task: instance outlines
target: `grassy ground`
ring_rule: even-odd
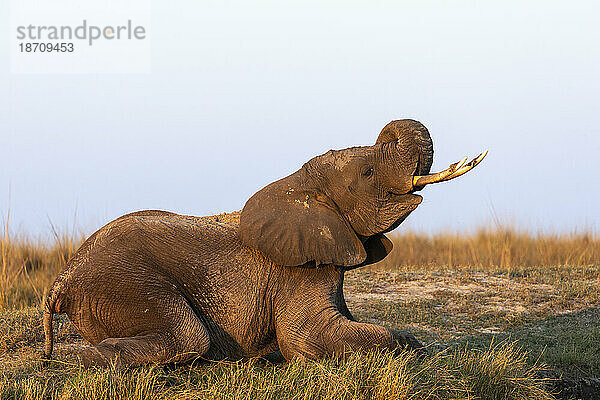
[[[148,367],[125,371],[111,369],[84,371],[75,363],[72,352],[85,344],[62,315],[56,319],[56,360],[45,366],[40,359],[43,340],[40,305],[46,289],[81,241],[66,237],[51,245],[20,238],[4,238],[0,243],[0,399],[45,398],[60,399],[233,398],[464,399],[536,399],[553,398],[549,392],[564,389],[560,397],[568,398],[570,394],[586,398],[586,379],[600,376],[600,239],[588,234],[556,236],[541,236],[501,230],[479,232],[468,235],[423,235],[407,234],[393,238],[395,250],[383,263],[347,274],[345,289],[349,306],[358,319],[412,332],[424,342],[431,344],[431,356],[418,360],[411,352],[396,358],[384,353],[354,355],[345,361],[329,360],[315,362],[300,360],[281,365],[273,365],[255,360],[237,363],[198,364],[179,367]]]

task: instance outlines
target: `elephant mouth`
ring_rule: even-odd
[[[411,193],[397,193],[393,191],[388,191],[389,200],[393,202],[401,203],[407,206],[407,208],[411,207],[411,206],[415,207],[419,205],[422,201],[423,197],[419,195]]]

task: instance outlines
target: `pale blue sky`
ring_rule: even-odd
[[[88,233],[123,213],[154,207],[198,216],[241,208],[249,196],[265,185],[298,169],[305,161],[332,148],[372,144],[381,128],[392,119],[413,118],[426,124],[435,142],[435,170],[489,148],[489,156],[476,171],[458,180],[424,189],[425,200],[402,227],[433,232],[447,229],[462,231],[493,222],[494,213],[502,220],[532,230],[569,231],[600,228],[599,198],[600,146],[600,30],[597,23],[600,7],[593,2],[366,2],[237,2],[173,1],[152,3],[152,24],[148,33],[152,48],[152,73],[143,75],[10,75],[7,28],[1,27],[0,80],[0,213],[6,218],[9,196],[12,230],[46,236],[50,231],[49,218],[60,230],[75,225]],[[3,1],[0,10],[6,16],[8,6]]]

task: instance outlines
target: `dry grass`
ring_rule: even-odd
[[[412,271],[447,270],[478,270],[487,273],[505,272],[508,276],[531,273],[539,273],[552,279],[558,269],[562,275],[572,272],[578,275],[585,274],[596,276],[596,267],[600,265],[600,238],[588,233],[556,235],[533,235],[509,229],[482,229],[470,235],[448,234],[429,235],[410,233],[393,236],[394,250],[384,261],[374,266],[370,270],[401,271],[408,272]],[[24,237],[12,238],[4,232],[0,244],[0,253],[2,270],[0,276],[0,310],[15,309],[39,304],[50,284],[69,258],[82,242],[83,237],[57,236],[55,242],[50,244]],[[565,286],[565,292],[569,293],[569,288]]]
[[[49,244],[40,240],[34,240],[23,236],[15,238],[5,235],[0,241],[0,252],[2,271],[0,278],[0,310],[19,309],[25,307],[41,304],[49,287],[68,260],[83,241],[83,238],[75,239],[67,235],[57,238],[53,243]]]
[[[468,266],[488,270],[502,268],[508,270],[531,267],[555,267],[559,266],[580,267],[600,264],[600,236],[589,233],[555,234],[532,234],[509,228],[492,229],[484,228],[470,234],[445,233],[430,235],[407,233],[393,236],[394,250],[388,257],[379,264],[383,268],[392,268],[405,267],[422,269],[431,267],[436,268],[443,265],[451,268]]]
[[[409,233],[392,237],[396,250],[381,263],[349,273],[345,284],[349,307],[359,319],[398,329],[407,329],[432,346],[432,356],[419,360],[411,352],[397,358],[385,353],[355,354],[346,360],[298,361],[282,365],[266,365],[258,361],[196,365],[169,369],[150,367],[124,371],[117,370],[83,371],[74,363],[73,350],[85,344],[63,315],[56,320],[56,361],[47,367],[40,360],[43,339],[40,305],[48,287],[82,240],[65,235],[51,244],[3,234],[0,244],[0,399],[110,399],[218,398],[301,399],[325,398],[370,399],[504,399],[553,398],[542,376],[556,376],[541,371],[543,361],[559,374],[597,377],[600,373],[597,355],[600,349],[600,238],[589,234],[555,235],[531,235],[513,230],[482,230],[469,235],[445,234],[427,236]]]
[[[501,270],[490,273],[469,269],[458,270],[441,267],[437,270],[416,270],[405,272],[382,270],[359,270],[347,275],[346,298],[350,307],[360,319],[394,327],[408,327],[427,340],[447,344],[468,335],[475,335],[479,333],[501,333],[522,325],[554,316],[574,313],[600,306],[600,266],[573,268],[564,267],[546,268],[529,268],[519,275],[510,275]]]

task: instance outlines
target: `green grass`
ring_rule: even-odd
[[[509,331],[493,335],[495,340],[519,341],[520,345],[528,348],[531,363],[538,359],[547,365],[552,366],[553,371],[565,377],[571,378],[586,377],[600,377],[600,308],[592,308],[583,311],[555,316],[529,323]],[[492,340],[491,335],[480,335],[466,338],[461,342],[468,342],[472,346],[485,346]]]
[[[344,360],[328,359],[317,361],[298,359],[289,363],[274,365],[255,359],[241,362],[200,363],[193,365],[169,367],[154,366],[125,370],[113,368],[97,370],[82,370],[74,361],[55,361],[45,366],[31,349],[39,349],[39,342],[34,334],[31,341],[18,341],[12,344],[20,348],[22,355],[11,362],[5,362],[0,369],[0,398],[5,399],[210,399],[532,399],[553,399],[546,389],[546,379],[540,377],[541,364],[528,364],[525,354],[508,341],[483,350],[472,350],[465,347],[453,352],[442,352],[420,359],[413,353],[407,352],[397,356],[385,352],[353,353]],[[35,313],[30,309],[25,318],[12,319],[25,322]]]

